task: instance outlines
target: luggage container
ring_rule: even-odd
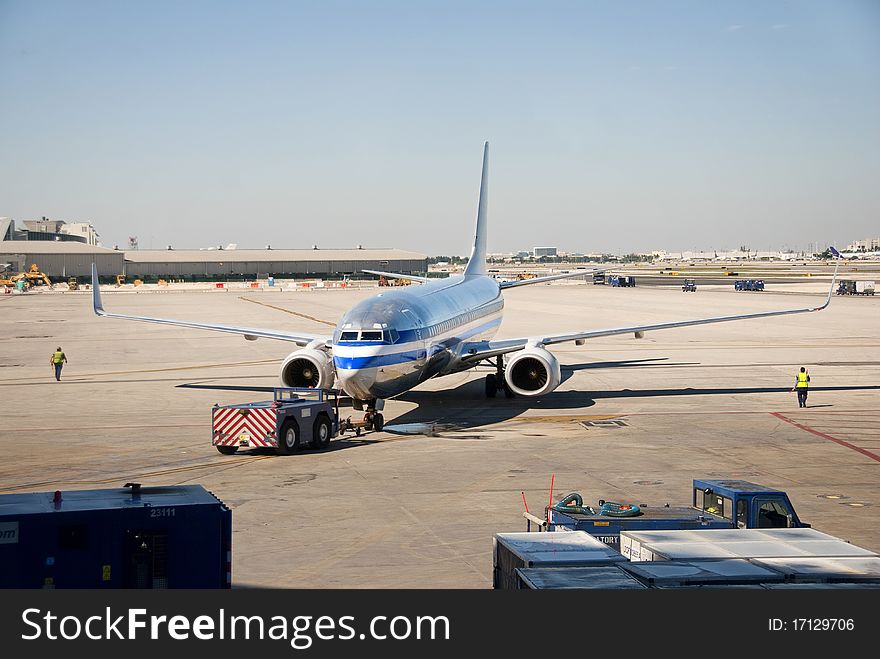
[[[868,295],[873,296],[875,293],[875,281],[855,281],[855,293],[859,295]]]
[[[596,566],[592,567],[534,568],[519,568],[515,570],[518,586],[522,589],[646,589],[645,585],[619,567],[615,566]]]
[[[875,553],[811,528],[782,528],[778,529],[734,529],[691,531],[645,531],[637,532],[625,531],[621,533],[621,553],[632,561],[687,560],[733,558],[754,558],[817,557],[875,557]]]
[[[589,534],[581,531],[551,533],[499,533],[493,537],[493,589],[517,589],[516,568],[542,567],[606,566],[624,562],[624,558],[617,552]]]
[[[633,575],[643,583],[652,587],[682,587],[698,585],[750,585],[772,583],[782,583],[786,577],[778,571],[765,566],[755,564],[745,559],[722,559],[701,561],[671,561],[639,562],[622,565],[621,569]]]
[[[0,588],[229,588],[231,584],[231,511],[225,504],[200,485],[150,487],[131,484],[126,488],[0,495]]]
[[[880,588],[880,557],[790,557],[788,558],[770,558],[754,559],[750,562],[756,565],[769,568],[779,572],[785,576],[787,581],[803,583],[873,582]]]

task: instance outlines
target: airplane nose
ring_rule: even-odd
[[[337,376],[340,388],[348,395],[353,398],[360,400],[368,400],[376,397],[370,392],[375,383],[375,378],[371,375],[361,370],[357,370],[337,369]]]

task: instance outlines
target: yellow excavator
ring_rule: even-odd
[[[29,270],[25,272],[21,272],[8,278],[0,279],[0,285],[9,286],[18,286],[18,282],[23,280],[25,289],[34,286],[41,285],[45,285],[51,289],[52,283],[48,276],[40,270],[37,264],[32,264]]]

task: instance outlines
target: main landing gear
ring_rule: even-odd
[[[513,398],[514,394],[505,381],[504,374],[503,356],[497,355],[495,362],[496,373],[487,374],[485,382],[485,392],[487,398],[495,398],[498,392],[503,390],[504,394],[506,398]]]

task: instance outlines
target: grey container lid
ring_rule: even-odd
[[[880,589],[880,583],[874,582],[863,582],[855,583],[851,582],[829,583],[820,583],[816,582],[810,583],[805,583],[787,582],[789,583],[767,584],[763,587],[767,589],[800,590],[831,589]]]
[[[527,565],[578,565],[623,562],[627,560],[615,550],[584,531],[567,532],[513,533],[500,533],[495,535],[495,542],[519,558]]]
[[[608,566],[537,568],[517,568],[516,572],[519,577],[529,588],[536,589],[645,589],[644,585],[618,567]]]
[[[795,528],[791,529],[753,529],[621,532],[621,537],[638,541],[642,548],[669,560],[691,560],[703,558],[750,558],[804,556],[876,556],[875,553],[814,529]]]
[[[55,505],[53,492],[4,494],[0,496],[0,519],[35,514],[122,509],[147,506],[160,507],[172,507],[198,505],[216,505],[221,502],[200,484],[170,486],[143,486],[137,491],[127,488],[84,490],[61,490],[61,501]]]
[[[722,559],[724,560],[635,562],[621,566],[623,570],[627,571],[646,583],[652,585],[693,584],[711,584],[715,585],[730,584],[782,582],[785,575],[770,568],[752,563],[745,559]]]
[[[770,558],[752,559],[751,563],[778,571],[783,574],[790,580],[798,582],[836,582],[875,581],[880,587],[880,557],[811,557]]]

